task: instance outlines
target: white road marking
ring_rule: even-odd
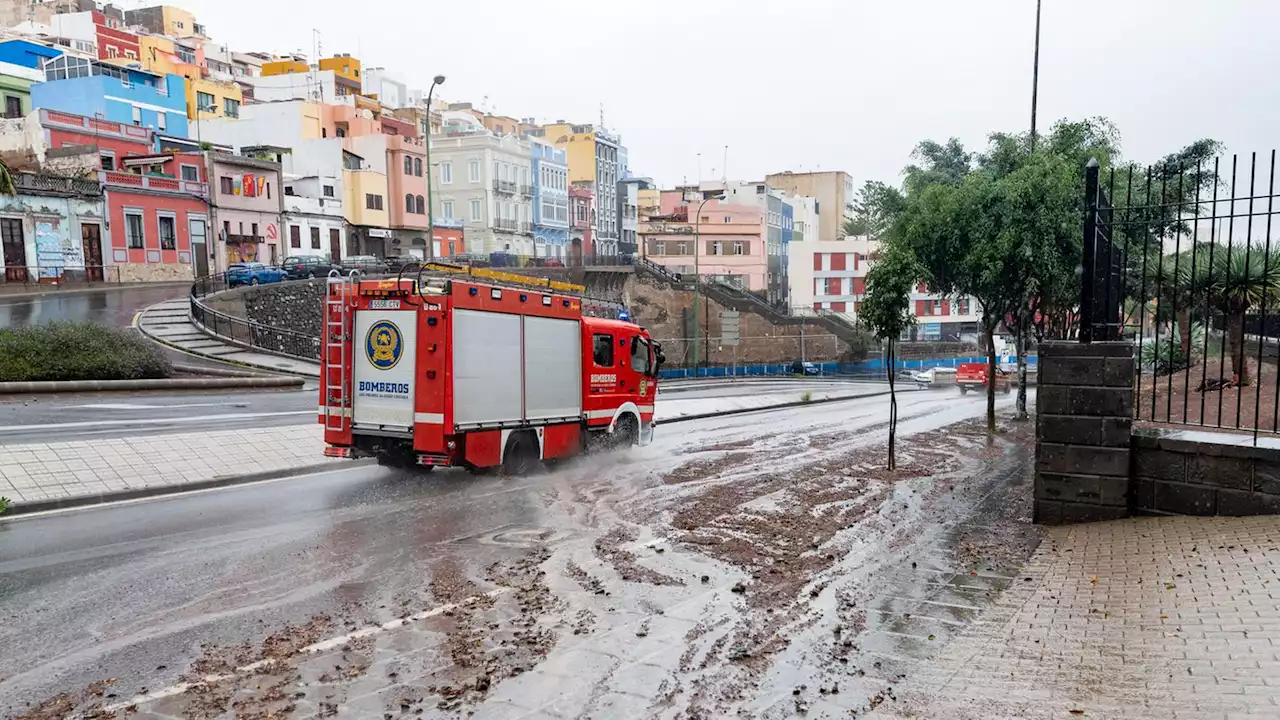
[[[126,420],[105,420],[32,425],[6,426],[0,427],[0,432],[24,432],[44,430],[101,427],[109,425],[121,426],[150,424],[195,423],[214,420],[219,421],[303,415],[316,416],[316,410],[303,410],[301,411],[292,411],[216,414],[212,415],[157,418],[145,418]]]
[[[155,405],[120,403],[110,403],[92,404],[68,406],[69,409],[94,409],[117,410],[138,410],[184,408],[205,407],[222,407],[226,406],[237,407],[244,407],[247,403],[236,403],[223,402],[219,403],[186,403],[166,405]]]
[[[400,628],[410,623],[421,621],[473,603],[480,597],[493,598],[510,591],[506,588],[500,588],[478,596],[474,596],[459,603],[450,603],[378,625],[370,626],[339,636],[314,643],[299,650],[298,655],[322,652],[340,647],[353,640]],[[183,693],[198,684],[224,681],[239,675],[248,675],[266,666],[281,661],[275,658],[269,658],[236,668],[234,673],[204,676],[198,683],[183,682],[159,690],[136,696],[128,700],[102,708],[107,712],[118,712],[135,705],[175,696]]]

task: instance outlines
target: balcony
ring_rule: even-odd
[[[520,233],[526,235],[534,235],[534,227],[533,223],[527,222],[523,222],[520,226]]]
[[[265,241],[264,237],[248,234],[233,234],[229,233],[225,235],[225,241],[229,243],[262,243]]]
[[[534,189],[532,185],[522,184],[519,189],[521,195],[527,197],[532,197],[534,193]]]
[[[501,180],[493,180],[493,188],[495,192],[508,195],[515,195],[517,188],[517,184],[513,182]]]
[[[496,230],[515,233],[521,224],[516,220],[510,219],[495,219],[492,224]]]
[[[139,174],[117,171],[103,171],[99,173],[101,183],[106,187],[128,188],[146,190],[157,192],[206,196],[208,191],[207,183],[182,180],[166,177]]]
[[[73,196],[102,196],[102,189],[98,182],[91,180],[79,178],[47,176],[28,173],[14,173],[13,178],[17,189],[20,193],[24,192]]]

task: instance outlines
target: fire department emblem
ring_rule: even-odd
[[[403,352],[403,340],[401,332],[395,324],[386,320],[380,320],[371,326],[366,337],[366,354],[370,364],[381,370],[389,370],[397,364]]]

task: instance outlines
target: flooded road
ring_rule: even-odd
[[[533,717],[722,717],[741,712],[756,717],[861,712],[893,700],[893,687],[1006,585],[1039,537],[1030,525],[1028,425],[1015,425],[989,442],[980,424],[984,400],[936,390],[900,398],[899,468],[884,471],[887,397],[664,426],[652,446],[588,458],[539,476],[515,479],[446,472],[420,477],[364,468],[129,505],[0,523],[0,712],[20,717],[62,717],[72,708],[120,717],[312,716]]]
[[[0,327],[18,327],[41,324],[52,321],[89,321],[115,326],[126,326],[130,324],[135,313],[151,305],[186,295],[187,289],[183,284],[165,283],[158,286],[105,287],[100,289],[56,291],[41,294],[10,296],[0,295]]]

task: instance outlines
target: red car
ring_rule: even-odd
[[[962,394],[966,394],[970,390],[980,391],[987,386],[987,363],[962,363],[957,367],[956,376],[956,382]],[[997,391],[1007,394],[1011,392],[1012,382],[1009,374],[997,367],[996,372],[995,387]]]

